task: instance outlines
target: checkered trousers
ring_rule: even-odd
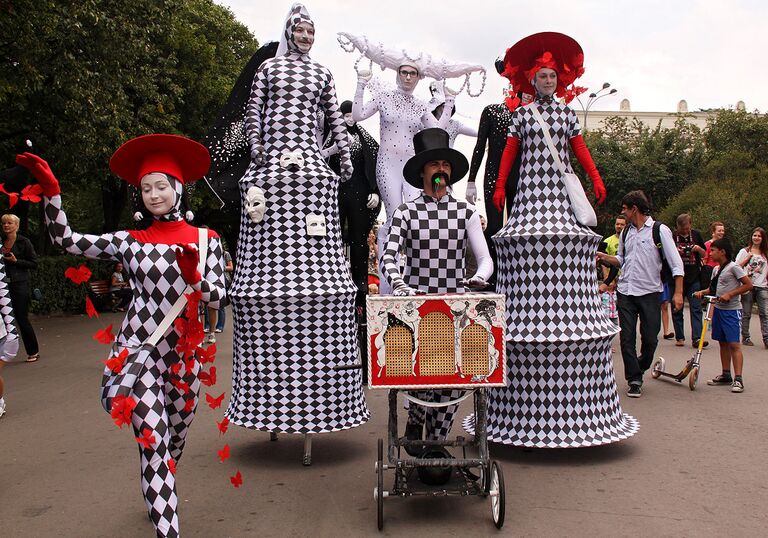
[[[4,326],[3,337],[7,338],[9,336],[14,339],[18,339],[18,335],[15,323],[8,287],[6,272],[4,263],[0,263],[0,316],[2,316],[2,322]],[[0,361],[6,356],[1,346],[0,349]]]
[[[383,273],[393,289],[409,287],[428,293],[449,293],[465,290],[461,282],[465,277],[465,252],[467,240],[466,229],[474,210],[468,203],[454,199],[451,195],[446,195],[438,201],[423,193],[418,199],[402,204],[392,216],[388,239],[380,260]],[[395,257],[401,249],[405,249],[406,260],[402,277]]]

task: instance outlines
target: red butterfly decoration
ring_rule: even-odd
[[[230,448],[228,444],[225,444],[223,448],[217,452],[219,458],[222,463],[230,457]]]
[[[234,476],[230,477],[230,480],[232,484],[235,488],[239,488],[242,484],[243,483],[241,474],[239,470],[238,470]]]
[[[221,422],[216,422],[221,435],[225,434],[227,431],[230,420],[225,416],[222,420]]]
[[[196,351],[198,359],[201,364],[212,363],[214,362],[217,349],[216,344],[212,344],[206,348],[201,347],[197,347]]]
[[[133,397],[117,396],[112,399],[111,412],[112,419],[119,428],[123,428],[123,425],[130,424],[133,410],[137,404]]]
[[[152,430],[149,428],[143,428],[141,437],[135,437],[138,443],[146,449],[150,449],[154,445],[156,441],[155,437],[152,433]]]
[[[109,344],[113,342],[115,338],[115,336],[112,332],[113,325],[111,324],[104,329],[96,332],[93,337],[94,339],[103,344]]]
[[[37,203],[41,201],[41,196],[40,196],[43,192],[42,186],[38,183],[34,184],[28,185],[22,189],[20,198],[31,203]]]
[[[185,394],[189,392],[190,388],[189,384],[180,379],[176,378],[171,378],[171,383],[183,394]]]
[[[185,317],[188,319],[196,319],[198,315],[198,311],[199,303],[202,297],[202,292],[197,290],[185,295],[187,302],[185,313]]]
[[[9,196],[9,208],[13,208],[16,204],[18,201],[19,197],[18,193],[12,192],[8,192],[5,188],[4,183],[0,185],[0,192],[1,192]]]
[[[182,366],[182,362],[175,362],[177,363],[173,363],[170,367],[170,371],[173,373],[171,374],[178,376]]]
[[[118,355],[102,361],[113,373],[118,374],[120,373],[124,365],[125,360],[128,354],[128,349],[123,349]]]
[[[168,467],[171,474],[175,476],[176,474],[177,469],[176,462],[173,458],[169,458],[167,462]]]
[[[89,317],[90,318],[97,317],[98,319],[99,315],[90,298],[86,297],[85,301],[86,307],[86,312]]]
[[[208,393],[206,393],[206,399],[207,403],[211,409],[216,409],[221,406],[225,393],[222,393],[219,397],[214,398]]]
[[[185,401],[184,413],[185,412],[191,412],[194,408],[196,402],[195,401],[194,397],[193,397]]]
[[[215,385],[217,381],[216,368],[215,366],[211,366],[209,373],[202,371],[199,372],[198,376],[201,382],[205,385],[209,387]]]
[[[91,270],[84,264],[81,264],[78,268],[72,267],[67,268],[64,273],[65,277],[69,279],[76,284],[81,284],[89,280],[92,274]]]
[[[190,374],[194,372],[195,364],[195,358],[193,354],[188,360],[185,355],[184,361],[184,365],[187,373],[191,373]]]

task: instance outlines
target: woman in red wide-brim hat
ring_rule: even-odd
[[[582,90],[572,85],[584,70],[582,49],[571,37],[547,31],[524,38],[506,52],[503,74],[524,92],[535,92],[535,102],[515,109],[493,199],[500,211],[504,196],[504,182],[519,150],[521,158],[519,180],[506,225],[493,236],[498,259],[497,292],[506,295],[507,387],[488,390],[488,440],[523,447],[551,448],[584,447],[617,442],[637,433],[638,421],[622,413],[613,368],[610,343],[619,329],[604,315],[597,292],[595,256],[601,237],[577,219],[563,173],[573,173],[568,148],[572,149],[591,178],[598,203],[605,199],[605,188],[581,136],[581,130],[575,112],[554,97],[568,99]],[[475,429],[471,420],[464,423],[469,432]]]
[[[102,404],[119,426],[130,422],[139,443],[143,493],[149,514],[159,537],[179,536],[175,472],[198,401],[200,364],[194,356],[203,337],[202,326],[197,319],[177,320],[177,316],[186,309],[197,312],[196,306],[189,307],[185,294],[214,308],[223,306],[225,298],[222,246],[215,232],[193,227],[183,220],[180,210],[183,185],[198,179],[207,172],[211,161],[207,149],[194,141],[176,135],[147,135],[130,140],[117,150],[110,161],[111,169],[117,176],[140,189],[143,203],[155,219],[147,229],[140,231],[123,231],[98,235],[82,234],[72,231],[62,208],[59,184],[47,163],[30,152],[17,156],[17,163],[28,168],[43,189],[43,202],[48,231],[56,244],[72,254],[122,263],[130,278],[133,298],[113,345],[112,358],[107,361],[102,383]]]

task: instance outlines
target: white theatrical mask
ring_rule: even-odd
[[[259,223],[263,220],[266,207],[266,202],[264,192],[261,188],[252,185],[247,191],[245,203],[246,211],[253,223]]]

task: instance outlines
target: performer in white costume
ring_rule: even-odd
[[[352,171],[346,128],[337,101],[333,78],[329,70],[311,59],[308,54],[314,40],[314,25],[303,5],[294,3],[286,21],[283,38],[274,58],[266,60],[256,72],[244,122],[253,160],[240,185],[243,202],[235,278],[231,289],[234,317],[234,358],[232,398],[226,414],[234,424],[263,431],[305,434],[331,432],[358,426],[369,419],[359,370],[339,370],[335,367],[357,363],[357,348],[354,306],[356,289],[343,256],[337,201],[339,178],[321,157],[317,134],[318,109],[322,109],[338,150],[342,179],[348,180]]]

